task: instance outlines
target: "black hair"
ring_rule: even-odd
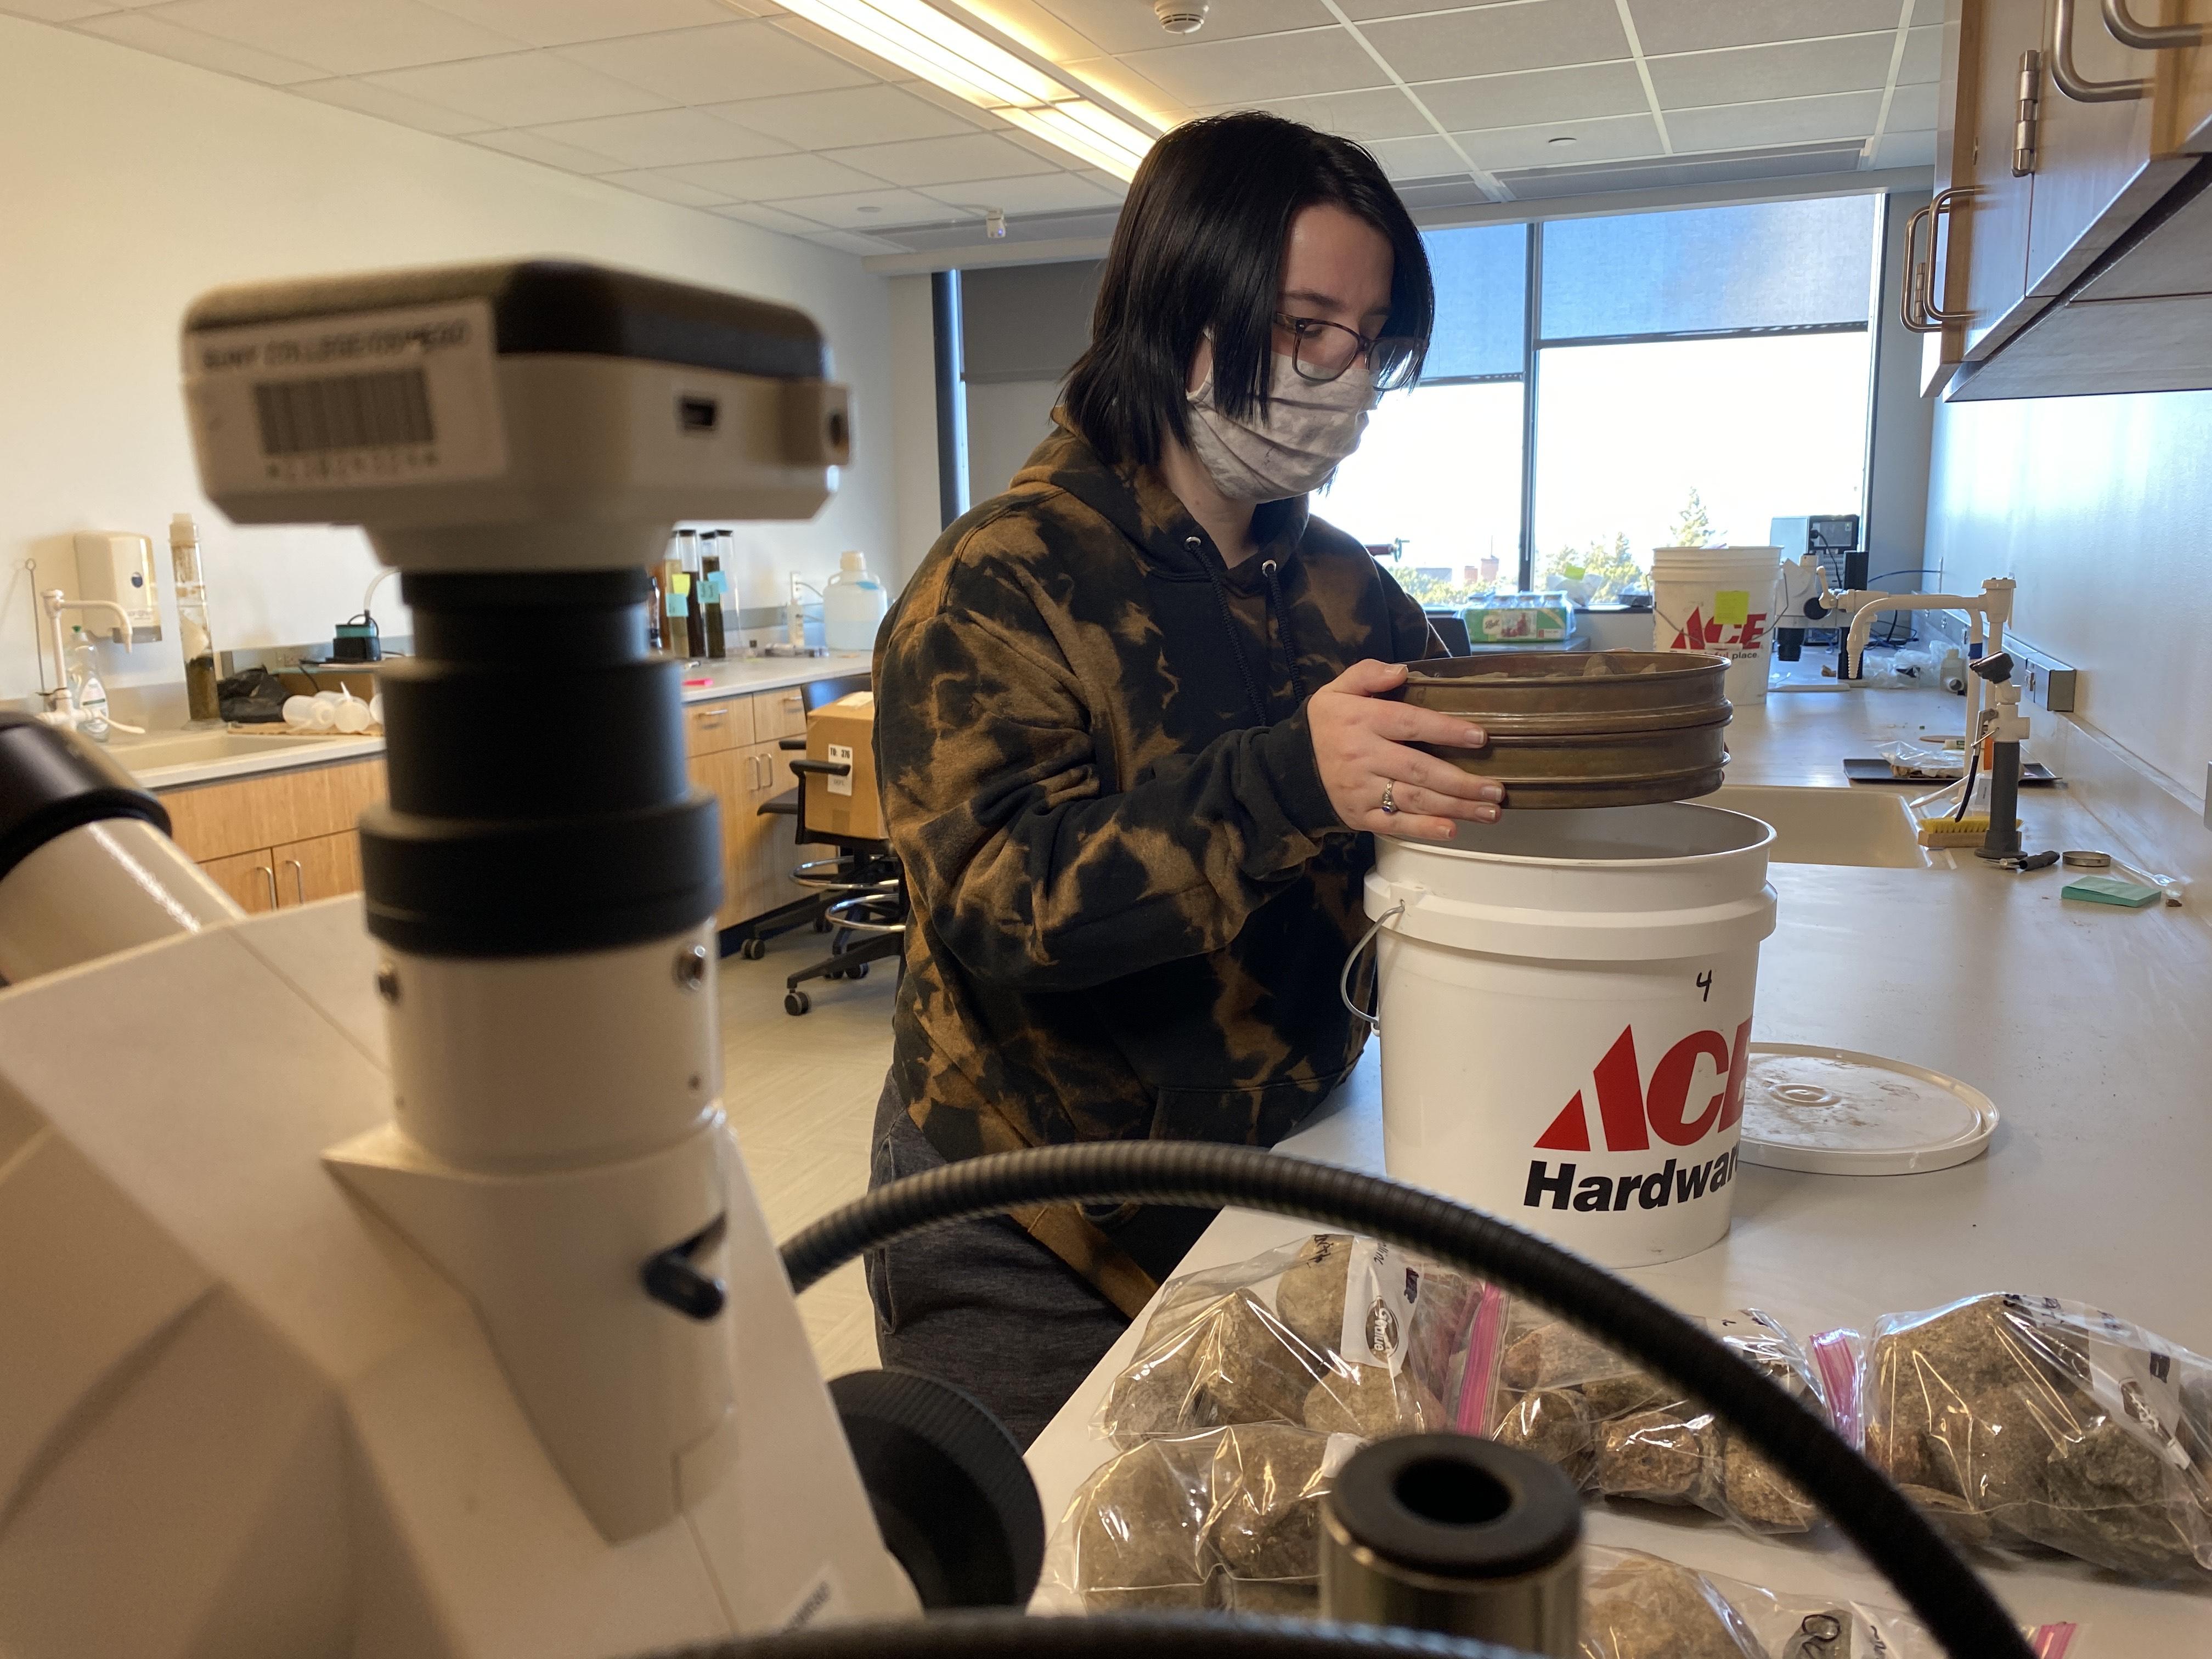
[[[1214,400],[1224,413],[1237,417],[1266,404],[1284,252],[1292,219],[1303,207],[1334,204],[1376,228],[1390,243],[1394,258],[1389,319],[1382,332],[1419,343],[1406,378],[1414,379],[1434,321],[1434,293],[1427,255],[1414,224],[1372,155],[1358,143],[1264,112],[1247,111],[1193,120],[1158,139],[1138,170],[1118,222],[1094,308],[1091,343],[1069,372],[1063,402],[1071,420],[1104,461],[1156,464],[1168,437],[1184,440],[1188,368],[1203,336],[1212,332]]]

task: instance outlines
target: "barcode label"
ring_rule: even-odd
[[[278,458],[341,450],[432,443],[435,437],[426,376],[421,368],[309,380],[262,381],[253,388],[263,453]]]
[[[351,513],[334,498],[339,492],[404,483],[463,482],[501,477],[507,467],[495,335],[489,302],[479,300],[193,331],[185,343],[186,390],[204,473],[216,500],[307,490],[332,495],[331,512]]]

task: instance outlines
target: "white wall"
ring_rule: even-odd
[[[1929,199],[1925,193],[1896,192],[1886,197],[1886,234],[1880,248],[1881,268],[1875,287],[1875,349],[1865,534],[1870,574],[1920,570],[1931,565],[1925,549],[1933,408],[1919,393],[1923,337],[1906,330],[1898,319],[1903,246],[1907,222]],[[1926,577],[1914,574],[1879,584],[1894,592],[1926,587]]]
[[[894,573],[906,562],[893,520],[900,405],[894,401],[890,286],[850,256],[70,33],[0,16],[0,325],[8,343],[0,388],[0,698],[34,690],[29,556],[71,569],[69,534],[80,528],[142,531],[162,544],[173,511],[198,515],[220,645],[282,645],[328,637],[332,623],[356,611],[375,565],[357,531],[232,527],[198,493],[178,390],[178,323],[189,301],[210,286],[239,280],[530,254],[578,256],[796,303],[814,316],[831,341],[836,371],[853,389],[855,457],[836,499],[811,525],[735,526],[739,605],[779,604],[790,568],[821,579],[849,546]],[[161,646],[105,654],[119,684],[182,678],[172,609]],[[933,424],[915,434],[933,471]],[[405,623],[391,586],[379,606]],[[158,556],[167,610],[167,547]]]
[[[1984,576],[2010,574],[2017,579],[2016,628],[2021,637],[2082,671],[2082,701],[2075,715],[2172,781],[2173,793],[2200,800],[2212,749],[2212,392],[1947,404],[1937,414],[1929,508],[1930,544],[1948,591],[1972,591]]]
[[[1052,431],[1051,412],[1058,399],[1060,382],[1056,380],[966,383],[970,500],[978,503],[1001,493],[1037,445]]]

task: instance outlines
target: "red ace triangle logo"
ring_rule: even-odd
[[[1654,1135],[1668,1146],[1689,1146],[1740,1120],[1747,1067],[1750,1020],[1739,1027],[1732,1045],[1714,1030],[1694,1032],[1674,1044],[1660,1060],[1645,1087],[1630,1029],[1626,1028],[1596,1065],[1593,1079],[1605,1151],[1618,1152],[1648,1151]],[[1569,1152],[1593,1151],[1584,1094],[1578,1091],[1534,1145],[1538,1149]],[[1690,1091],[1699,1060],[1710,1060],[1722,1086],[1690,1114]]]

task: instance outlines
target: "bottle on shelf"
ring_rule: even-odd
[[[661,581],[663,647],[668,655],[683,660],[693,655],[687,623],[687,605],[689,581],[676,541],[672,541],[661,568]]]
[[[689,656],[696,659],[708,654],[702,556],[697,533],[689,529],[678,532],[679,556],[686,576],[686,627],[690,640]]]
[[[173,514],[169,532],[175,592],[185,673],[189,718],[191,721],[220,720],[221,713],[216,653],[204,587],[196,526],[190,514]]]
[[[727,659],[722,556],[722,544],[729,531],[708,531],[702,551],[702,597],[706,629],[706,656],[714,661]]]
[[[880,579],[867,571],[864,554],[852,550],[841,555],[841,568],[823,587],[824,646],[833,652],[871,652],[887,608],[887,592]]]
[[[99,671],[96,655],[90,640],[81,625],[72,627],[65,670],[71,700],[82,717],[78,728],[88,738],[105,744],[111,735],[108,696]]]

